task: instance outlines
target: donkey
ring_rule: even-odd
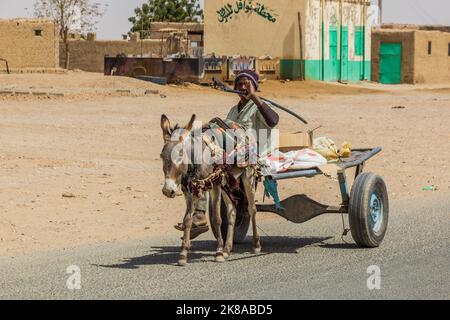
[[[181,185],[186,204],[185,216],[183,220],[185,225],[182,247],[177,265],[186,266],[190,247],[190,233],[192,226],[192,216],[200,197],[184,181],[204,181],[217,173],[217,166],[203,162],[195,165],[193,151],[189,155],[184,146],[194,143],[191,135],[196,117],[193,114],[188,124],[184,127],[171,127],[169,119],[163,114],[161,120],[161,126],[164,142],[164,146],[161,153],[165,182],[162,191],[167,198],[174,198],[178,187]],[[236,208],[230,196],[221,184],[213,184],[209,190],[204,190],[200,192],[209,192],[212,210],[212,221],[210,222],[217,240],[217,248],[215,258],[215,262],[223,262],[232,254],[234,227],[236,216]],[[248,200],[248,210],[252,223],[253,236],[252,247],[252,252],[256,254],[261,251],[260,237],[257,230],[256,219],[256,211],[254,184],[254,168],[250,167],[243,169],[232,164],[229,174],[235,179],[241,179],[244,189],[244,193]],[[227,237],[225,246],[221,232],[222,221],[220,211],[220,205],[222,196],[227,209],[228,226]],[[206,143],[204,135],[202,135],[202,153],[211,146]]]

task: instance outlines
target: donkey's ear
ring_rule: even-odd
[[[189,122],[185,127],[185,130],[189,132],[193,129],[193,125],[196,119],[196,115],[194,114],[193,114]]]
[[[182,142],[191,134],[196,117],[195,113],[191,118],[189,122],[184,128],[183,133],[180,137],[179,141]]]
[[[171,131],[170,122],[166,115],[163,114],[161,117],[161,127],[163,134],[163,138],[165,142],[171,141],[170,140],[171,138],[170,129]]]

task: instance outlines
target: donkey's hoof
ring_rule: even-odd
[[[183,255],[181,255],[179,259],[177,264],[179,265],[177,266],[186,266],[187,264],[187,257]]]
[[[257,254],[261,253],[261,247],[254,247],[253,249],[252,247],[252,252],[253,254]]]
[[[225,258],[224,255],[220,254],[221,255],[216,255],[215,260],[217,263],[221,263],[225,262]]]
[[[228,252],[224,252],[223,255],[224,259],[228,259],[229,258],[231,254]]]

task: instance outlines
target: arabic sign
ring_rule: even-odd
[[[254,0],[238,0],[234,6],[229,3],[225,5],[219,10],[217,11],[218,17],[218,21],[221,23],[226,23],[233,18],[234,15],[237,15],[242,12],[247,13],[255,13],[259,16],[273,23],[274,23],[278,20],[274,16],[273,10],[268,9],[265,5],[258,2],[256,2],[257,5],[253,4]]]

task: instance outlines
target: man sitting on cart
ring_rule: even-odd
[[[270,131],[279,123],[279,116],[271,107],[268,103],[262,101],[256,94],[259,86],[259,77],[257,73],[251,70],[244,70],[239,72],[236,76],[234,84],[235,89],[242,92],[239,103],[230,110],[226,119],[237,123],[246,130],[252,129],[257,133],[265,129],[267,133],[266,137],[270,137]],[[192,226],[190,238],[193,239],[209,230],[206,217],[207,203],[206,193],[204,193],[198,202],[193,215]],[[265,145],[261,145],[262,141],[258,141],[259,154],[263,154],[270,150],[270,139],[266,139]],[[176,230],[184,231],[184,222],[175,226]]]

